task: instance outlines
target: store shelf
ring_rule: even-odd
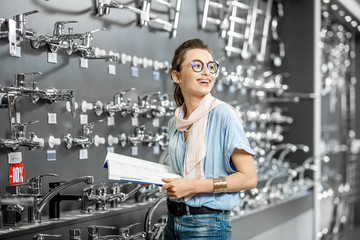
[[[42,233],[59,234],[59,230],[61,229],[62,235],[62,239],[68,239],[68,230],[76,228],[85,228],[92,225],[103,225],[105,224],[109,226],[123,227],[139,221],[135,219],[140,213],[143,217],[150,206],[150,202],[136,203],[133,201],[129,201],[117,208],[112,208],[102,211],[94,211],[88,214],[81,214],[79,210],[76,210],[63,213],[60,219],[56,220],[50,220],[44,215],[41,223],[23,223],[17,227],[7,228],[0,230],[0,239],[31,239],[32,236],[38,233]],[[144,225],[142,221],[137,230],[139,231],[143,231]],[[166,213],[162,209],[161,214]]]

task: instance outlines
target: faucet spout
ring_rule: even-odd
[[[46,204],[54,197],[60,192],[65,189],[75,184],[83,182],[87,184],[90,184],[94,182],[94,177],[92,176],[82,176],[84,177],[79,177],[65,182],[61,184],[57,187],[55,188],[46,195],[37,203],[36,202],[36,206],[34,210],[35,212],[35,220],[37,221],[41,221],[41,213]]]

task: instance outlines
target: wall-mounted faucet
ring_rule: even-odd
[[[11,123],[15,117],[16,108],[15,103],[19,97],[29,97],[32,103],[36,103],[39,99],[46,100],[51,103],[59,101],[69,101],[71,110],[72,116],[75,117],[75,98],[74,93],[72,89],[61,89],[49,88],[45,90],[40,90],[37,86],[37,82],[32,82],[32,87],[30,88],[26,87],[26,81],[28,76],[42,74],[39,72],[32,73],[23,73],[15,74],[14,78],[15,78],[14,82],[11,86],[5,87],[7,86],[1,86],[0,91],[7,94],[9,107],[9,115]]]
[[[15,151],[17,148],[22,147],[27,147],[31,150],[33,150],[37,148],[43,148],[44,146],[44,140],[43,138],[39,138],[32,132],[29,133],[29,138],[26,137],[26,129],[27,125],[35,123],[39,122],[38,121],[34,121],[32,122],[22,123],[24,124],[18,123],[12,124],[12,135],[13,135],[11,139],[0,139],[0,147],[4,147],[13,149]]]
[[[181,4],[181,0],[177,0],[175,5],[173,5],[169,2],[165,1],[157,1],[157,3],[162,5],[168,9],[167,14],[172,19],[168,21],[160,18],[156,14],[150,13],[151,9],[151,3],[153,2],[147,0],[142,2],[142,6],[139,8],[134,7],[122,4],[115,0],[97,0],[96,3],[98,16],[102,16],[110,13],[110,8],[121,9],[127,10],[139,15],[140,17],[139,26],[147,26],[151,22],[155,23],[161,26],[163,30],[165,30],[171,33],[171,37],[175,37],[177,35],[177,31],[179,20]]]
[[[107,112],[110,116],[114,116],[116,112],[120,112],[123,117],[124,115],[124,117],[131,112],[131,108],[130,103],[131,103],[131,99],[124,99],[124,96],[127,92],[136,90],[134,89],[136,88],[133,88],[122,91],[119,92],[113,95],[113,102],[110,103],[106,105],[102,104],[101,102],[96,104],[95,108],[95,112],[97,116],[100,116],[103,112]]]
[[[71,23],[77,23],[77,21],[59,21],[54,24],[53,36],[40,35],[30,41],[31,45],[34,49],[38,49],[39,47],[48,44],[50,52],[57,52],[60,48],[65,49],[66,54],[70,55],[76,51],[82,58],[91,59],[110,59],[114,61],[118,61],[118,57],[115,55],[98,55],[98,51],[93,46],[93,33],[106,29],[102,28],[87,32],[83,33],[73,33],[73,28],[71,27],[68,28],[68,33],[65,33],[65,25]]]
[[[18,52],[17,47],[25,40],[30,40],[34,39],[37,34],[37,33],[28,30],[26,25],[27,21],[26,20],[26,16],[39,12],[38,10],[34,10],[32,11],[23,13],[13,16],[13,19],[0,19],[0,38],[8,38],[9,42],[9,51],[11,56],[21,57],[20,56],[20,52]]]
[[[73,138],[71,134],[69,133],[65,135],[63,141],[65,142],[67,150],[68,149],[70,149],[73,145],[77,145],[81,147],[82,148],[87,148],[92,144],[94,140],[93,135],[93,130],[94,126],[97,122],[101,122],[104,120],[99,120],[96,122],[92,122],[84,125],[82,131],[82,135],[78,138]]]

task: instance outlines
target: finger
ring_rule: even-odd
[[[172,182],[174,179],[175,178],[162,178],[162,181],[166,183]]]
[[[162,189],[164,189],[165,190],[170,188],[172,186],[169,184],[164,184],[163,186],[162,184]]]

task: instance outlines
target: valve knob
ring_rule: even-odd
[[[71,112],[71,105],[69,101],[66,102],[66,107],[65,105],[67,112]],[[78,103],[76,101],[75,103],[75,109],[79,108],[78,107]]]
[[[119,143],[119,139],[116,137],[111,136],[113,135],[109,135],[107,141],[108,139],[108,145],[111,146],[112,146]]]
[[[50,135],[48,142],[50,148],[54,148],[52,147],[57,146],[61,144],[61,140],[60,138],[56,138],[52,135]]]
[[[81,106],[82,112],[86,113],[84,112],[87,112],[88,110],[92,110],[94,106],[93,105],[92,103],[87,103],[84,99],[84,102],[83,100]]]
[[[101,143],[102,145],[105,144],[105,138],[101,137],[100,137],[97,135],[95,135],[94,140],[94,145],[98,147]]]

